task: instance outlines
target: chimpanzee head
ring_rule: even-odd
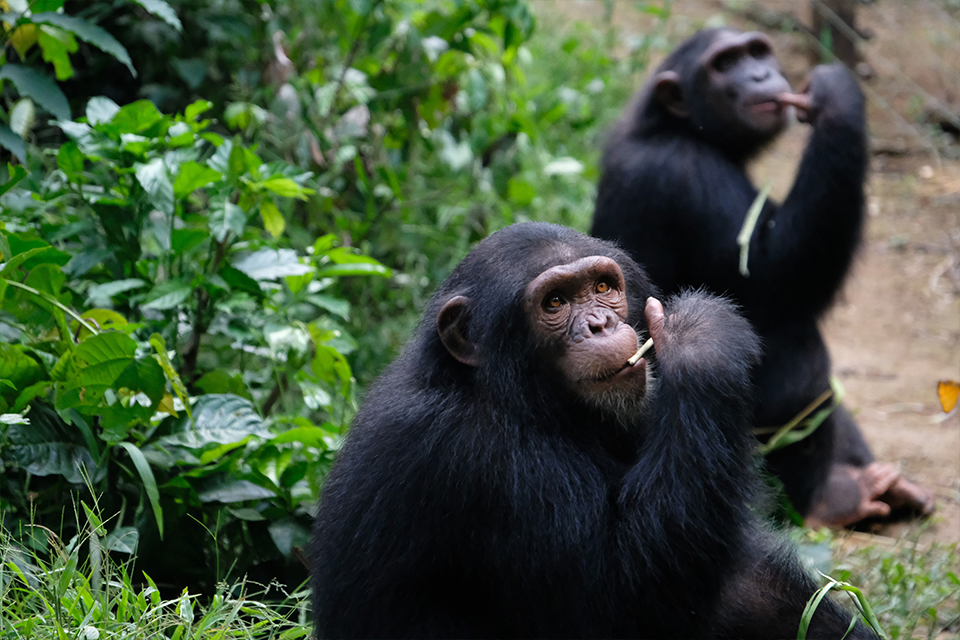
[[[686,129],[706,138],[723,150],[737,156],[749,156],[782,132],[788,122],[786,106],[780,101],[780,95],[791,90],[773,53],[769,37],[757,32],[741,33],[726,27],[699,31],[671,54],[660,66],[648,86],[643,114],[658,121],[657,127],[667,123],[680,124]],[[653,122],[644,128],[655,132]]]
[[[471,382],[505,394],[532,394],[541,403],[558,405],[572,402],[601,411],[624,423],[634,418],[642,405],[647,385],[646,361],[627,362],[638,350],[637,326],[644,329],[643,300],[655,292],[643,272],[626,254],[610,244],[555,225],[531,223],[505,228],[482,242],[457,268],[435,297],[436,335],[443,346],[449,368],[470,374]]]

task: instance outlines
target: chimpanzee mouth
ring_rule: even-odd
[[[782,110],[783,106],[776,96],[759,96],[759,97],[748,100],[746,104],[747,109],[753,112],[778,112]]]

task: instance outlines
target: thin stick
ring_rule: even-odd
[[[632,357],[628,359],[627,364],[631,366],[635,365],[643,356],[643,355],[653,347],[653,339],[649,337],[646,341]]]
[[[740,255],[739,270],[741,275],[749,278],[748,260],[750,240],[764,205],[772,186],[772,182],[768,182],[760,191],[751,205],[745,217],[743,224],[736,241],[740,248]]]

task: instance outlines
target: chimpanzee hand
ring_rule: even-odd
[[[842,123],[863,123],[865,100],[864,95],[855,77],[840,63],[828,65],[820,65],[814,68],[810,76],[808,92],[811,98],[810,109],[804,114],[801,109],[797,117],[814,125],[827,121]]]
[[[645,313],[659,364],[665,376],[699,376],[701,380],[728,381],[740,385],[750,366],[758,361],[760,353],[758,341],[749,323],[738,313],[734,304],[720,297],[697,292],[687,292],[668,301],[669,313],[665,313],[662,305],[656,298],[648,298]]]

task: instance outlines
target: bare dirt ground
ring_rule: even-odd
[[[845,403],[857,418],[878,459],[898,463],[905,474],[935,493],[938,509],[930,522],[879,526],[873,533],[893,537],[918,535],[921,540],[960,543],[960,414],[943,415],[937,399],[937,382],[942,379],[960,380],[960,168],[956,148],[938,153],[927,130],[916,121],[931,96],[960,114],[960,22],[933,0],[887,1],[863,7],[858,14],[858,26],[872,30],[875,36],[861,49],[875,76],[862,84],[868,97],[871,136],[878,152],[872,156],[866,234],[856,264],[837,302],[822,324],[832,354],[834,371],[846,389]],[[696,0],[676,0],[664,35],[672,46],[701,26],[725,23],[746,30],[761,29],[770,35],[790,81],[796,87],[811,68],[807,42],[801,34],[761,28],[742,14],[747,2]],[[787,193],[807,136],[804,125],[796,125],[751,168],[757,185],[772,179],[778,199]],[[614,21],[621,34],[648,33],[653,23],[626,2],[615,3]],[[595,0],[545,0],[573,18],[595,22],[603,13],[603,4]],[[763,10],[790,12],[809,24],[807,2],[764,1]]]

